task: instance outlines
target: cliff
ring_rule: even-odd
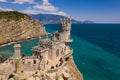
[[[67,63],[68,68],[71,70],[72,74],[71,76],[72,80],[83,80],[83,75],[82,74],[78,69],[75,64],[72,56],[71,56]]]
[[[26,14],[21,13],[14,11],[10,12],[0,12],[0,45],[5,44],[11,42],[13,42],[23,40],[27,40],[27,39],[39,37],[39,36],[47,34],[46,33],[46,31],[44,29],[43,24],[42,24],[38,21],[33,20]]]
[[[0,79],[7,80],[83,80],[83,76],[82,75],[77,68],[73,60],[72,55],[66,62],[66,63],[57,69],[53,69],[52,71],[52,69],[47,71],[37,70],[34,68],[35,66],[34,64],[34,67],[30,67],[26,66],[26,69],[25,70],[21,70],[21,72],[16,73],[18,74],[14,73],[15,71],[15,67],[14,69],[13,65],[9,64],[11,63],[6,61],[6,63],[0,64]],[[11,70],[8,71],[8,69],[10,69],[11,67]],[[9,59],[12,60],[12,59],[13,58]],[[33,60],[28,60],[31,61]],[[24,66],[26,65],[25,63]]]
[[[14,47],[14,56],[9,58],[5,61],[2,63],[0,63],[0,80],[83,80],[82,74],[79,71],[74,63],[72,56],[73,51],[67,43],[69,42],[66,41],[71,41],[68,43],[70,43],[73,42],[69,39],[64,39],[60,37],[60,39],[57,38],[61,35],[67,38],[69,35],[64,36],[64,34],[59,33],[61,32],[58,32],[57,35],[59,34],[59,36],[53,36],[54,38],[50,40],[48,36],[47,38],[42,40],[40,39],[38,46],[33,47],[32,50],[32,56],[21,56],[20,49],[20,44],[15,44]],[[2,15],[0,22],[1,22],[0,33],[1,33],[0,38],[1,44],[15,41],[24,40],[35,37],[38,37],[42,35],[45,35],[46,33],[44,29],[42,24],[41,24],[37,21],[33,21],[28,15],[19,13],[17,12],[12,12],[12,15],[10,12],[10,14],[5,16],[2,13],[3,17]],[[71,27],[71,21],[67,20],[63,23],[70,24],[66,26],[61,26],[62,28],[66,27]],[[67,30],[69,30],[68,33],[70,33],[70,28]],[[66,34],[66,28],[63,33],[65,32]],[[17,17],[18,15],[22,17]],[[67,42],[60,41],[63,40]],[[64,29],[60,30],[62,31]],[[8,11],[7,14],[9,13]],[[7,18],[5,17],[7,16]],[[56,39],[54,39],[55,37]],[[55,32],[54,34],[55,35]]]

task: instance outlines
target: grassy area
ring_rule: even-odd
[[[0,19],[8,19],[9,22],[9,20],[13,20],[17,21],[23,18],[23,19],[27,19],[25,18],[30,19],[32,18],[26,14],[15,11],[5,11],[7,12],[2,11],[1,13],[0,11]]]

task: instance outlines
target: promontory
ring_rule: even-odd
[[[32,20],[31,17],[26,14],[15,11],[8,11],[10,12],[6,11],[8,12],[2,11],[0,11],[0,45],[6,44],[7,43],[19,41],[23,40],[27,40],[27,39],[39,37],[39,36],[47,34],[46,33],[46,32],[44,28],[43,23],[42,25],[39,21],[35,20]]]

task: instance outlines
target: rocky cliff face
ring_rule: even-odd
[[[5,80],[83,80],[83,76],[82,75],[79,71],[74,63],[72,56],[71,56],[64,65],[56,69],[52,69],[47,71],[37,70],[33,67],[27,67],[27,69],[23,70],[22,70],[16,74],[15,72],[14,74],[15,70],[14,66],[10,64],[11,63],[6,61],[7,63],[0,64],[0,80],[2,79]],[[9,68],[12,69],[8,71]],[[12,60],[12,59],[13,58],[9,59]],[[31,70],[28,69],[31,68]],[[22,65],[21,62],[20,64]],[[26,65],[25,63],[24,65]]]
[[[74,62],[73,57],[70,57],[70,58],[67,63],[68,69],[72,70],[71,71],[71,80],[83,80],[83,75],[82,74],[77,68]]]
[[[39,37],[39,36],[47,34],[46,33],[46,32],[42,24],[38,21],[32,20],[28,15],[17,12],[0,12],[0,45],[7,43],[16,41],[25,40],[27,39]]]

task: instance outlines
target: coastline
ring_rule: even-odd
[[[74,61],[73,56],[70,57],[69,61],[68,61],[68,65],[72,68],[72,70],[76,75],[75,75],[76,77],[73,78],[76,78],[75,80],[83,80],[83,76],[79,69],[79,71]],[[4,46],[7,46],[12,44],[14,44],[19,42],[23,42],[23,41],[29,41],[29,40],[33,40],[38,38],[31,38],[32,39],[22,40],[22,41],[12,42],[7,44],[5,44],[1,46],[0,47],[4,47]],[[77,78],[76,77],[77,77]]]
[[[37,37],[35,38],[31,38],[23,40],[15,41],[16,42],[11,42],[4,44],[0,45],[0,47],[4,47],[10,45],[20,42],[32,40],[39,38]]]
[[[84,80],[83,77],[82,72],[81,74],[80,69],[79,71],[74,61],[73,56],[71,56],[68,62],[68,65],[73,69],[70,69],[74,72],[75,76],[74,74],[75,78],[75,80]]]

